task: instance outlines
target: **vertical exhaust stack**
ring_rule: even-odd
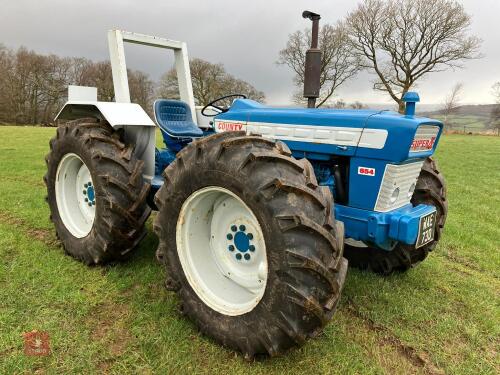
[[[315,108],[316,100],[319,96],[320,86],[321,62],[322,54],[318,46],[319,22],[321,15],[308,11],[304,11],[302,14],[303,18],[309,18],[312,22],[312,28],[311,47],[306,51],[306,55],[304,75],[304,92],[303,96],[308,99],[308,108]]]

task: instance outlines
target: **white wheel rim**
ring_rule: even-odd
[[[58,166],[56,177],[55,187],[56,199],[59,215],[64,225],[72,235],[78,238],[82,238],[86,236],[90,233],[94,222],[96,206],[96,200],[94,184],[89,169],[79,156],[73,153],[69,153],[63,157]]]
[[[221,314],[233,316],[244,314],[252,310],[262,298],[266,288],[268,268],[264,236],[258,221],[248,206],[235,193],[220,187],[206,187],[195,192],[183,203],[177,223],[176,241],[179,258],[185,275],[191,287],[205,304]]]

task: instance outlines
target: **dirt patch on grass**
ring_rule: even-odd
[[[133,341],[133,336],[128,329],[128,325],[130,312],[128,306],[124,304],[111,302],[107,302],[97,306],[90,311],[85,320],[85,324],[90,328],[90,334],[91,340],[95,341],[107,349],[107,353],[104,358],[96,363],[96,367],[100,373],[109,373],[113,364],[118,358],[126,353],[127,349]]]
[[[14,216],[9,213],[0,210],[0,223],[7,224],[7,225],[22,229],[25,235],[32,239],[42,242],[48,246],[51,247],[59,246],[59,242],[53,232],[45,229],[38,228],[34,228],[28,223],[24,220],[20,218]]]
[[[346,310],[349,315],[354,318],[362,321],[367,328],[369,330],[376,333],[381,346],[387,345],[395,349],[403,359],[421,371],[427,374],[438,375],[445,374],[444,370],[437,367],[430,359],[427,353],[419,351],[411,346],[404,343],[388,329],[388,328],[377,323],[362,313],[360,311],[352,300],[348,300],[346,306]]]
[[[110,353],[114,356],[118,356],[124,353],[132,338],[132,336],[127,327],[129,312],[128,306],[124,304],[114,303],[109,302],[98,306],[89,313],[88,323],[91,327],[91,338],[105,344],[109,349]]]

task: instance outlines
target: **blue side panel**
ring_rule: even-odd
[[[384,173],[387,161],[383,160],[368,158],[353,157],[350,162],[349,181],[349,206],[366,209],[374,209],[375,204],[380,186]],[[359,167],[364,168],[373,168],[374,172],[374,175],[363,175],[358,173]]]

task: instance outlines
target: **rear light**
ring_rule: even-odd
[[[422,125],[418,127],[411,145],[410,148],[410,153],[425,152],[432,150],[435,144],[436,139],[439,132],[439,126],[431,125]]]

